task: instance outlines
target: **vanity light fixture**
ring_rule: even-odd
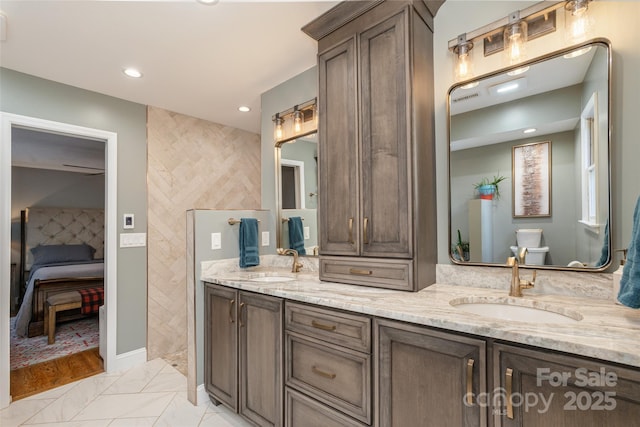
[[[473,71],[473,63],[470,57],[470,52],[473,48],[473,43],[467,40],[466,34],[462,34],[458,36],[458,44],[453,49],[453,51],[456,55],[456,62],[454,72],[456,81],[468,80],[474,76]]]
[[[469,53],[474,46],[479,46],[482,41],[485,57],[503,50],[508,65],[520,64],[525,58],[525,51],[527,42],[555,31],[557,14],[558,10],[564,8],[566,31],[567,35],[571,34],[572,42],[582,41],[590,36],[589,29],[592,25],[592,19],[588,12],[588,3],[594,0],[570,0],[568,1],[542,1],[524,9],[516,11],[505,17],[469,32],[464,33],[448,42],[448,49],[456,56],[454,72],[456,81],[462,81],[473,77],[471,68],[472,64]],[[520,69],[516,69],[509,75],[517,75]]]
[[[317,112],[316,108],[317,100],[318,99],[314,98],[310,100],[296,105],[286,110],[276,113],[272,118],[274,125],[274,138],[277,144],[281,144],[302,137],[312,134],[317,132]]]
[[[130,68],[125,68],[123,71],[123,73],[129,77],[134,78],[140,78],[142,77],[142,73],[138,70],[134,68],[128,67]]]

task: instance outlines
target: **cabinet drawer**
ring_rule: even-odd
[[[345,313],[334,310],[287,302],[285,309],[285,326],[287,330],[297,332],[336,344],[345,346],[355,350],[370,352],[371,342],[371,320],[367,317]]]
[[[317,343],[291,332],[287,332],[286,345],[287,364],[286,373],[286,385],[303,392],[336,409],[359,420],[369,424],[371,419],[371,392],[370,388],[371,380],[370,356],[359,352],[322,342]]]
[[[285,427],[366,427],[366,425],[358,422],[308,397],[287,387],[285,391],[286,407],[286,420]]]
[[[413,260],[406,260],[371,258],[363,258],[359,259],[346,257],[320,257],[320,279],[322,280],[392,289],[399,290],[413,290]]]

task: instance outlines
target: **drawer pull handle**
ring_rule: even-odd
[[[507,368],[505,372],[506,382],[506,390],[507,416],[510,420],[514,418],[513,412],[512,395],[512,391],[513,371],[511,368]]]
[[[333,373],[326,372],[317,368],[316,366],[313,366],[311,371],[318,375],[329,379],[335,379],[336,375],[337,374]]]
[[[353,239],[353,217],[350,217],[348,220],[348,237],[350,245],[355,243]]]
[[[314,328],[315,328],[327,331],[335,331],[336,329],[336,325],[326,325],[318,322],[314,320],[313,319],[311,323]]]
[[[473,405],[473,375],[474,359],[470,359],[467,361],[466,382],[466,400],[468,405]]]
[[[350,274],[361,275],[372,275],[373,272],[370,270],[366,270],[351,268],[350,270]]]
[[[230,323],[234,323],[235,321],[233,315],[233,308],[235,303],[235,299],[231,299],[229,302],[229,321]]]

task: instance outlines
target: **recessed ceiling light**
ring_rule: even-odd
[[[473,82],[469,83],[462,86],[461,85],[461,89],[469,89],[477,87],[479,84],[478,80]]]
[[[520,74],[524,73],[529,70],[530,67],[528,66],[523,66],[525,67],[521,67],[508,72],[507,74],[510,76],[516,76]]]
[[[535,128],[528,128],[530,129],[526,129],[522,132],[525,134],[527,134],[535,132],[538,130]]]
[[[501,94],[509,93],[513,92],[517,90],[519,91],[525,89],[527,86],[527,82],[525,77],[521,77],[516,79],[497,84],[490,87],[489,90],[490,94],[494,95]]]
[[[577,57],[582,55],[585,54],[591,50],[591,46],[587,46],[589,47],[582,48],[566,54],[562,56],[566,59],[569,59]]]
[[[251,111],[251,108],[247,106],[242,106],[238,107],[238,109],[240,112],[247,112]]]
[[[197,2],[206,5],[215,5],[220,1],[218,0],[197,0]]]
[[[142,73],[138,70],[134,68],[125,68],[123,71],[124,74],[130,77],[135,78],[140,78],[142,77]]]

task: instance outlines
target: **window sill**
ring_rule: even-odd
[[[600,232],[601,224],[597,223],[590,222],[582,220],[578,220],[578,222],[584,226],[587,230],[597,235],[601,233]]]

